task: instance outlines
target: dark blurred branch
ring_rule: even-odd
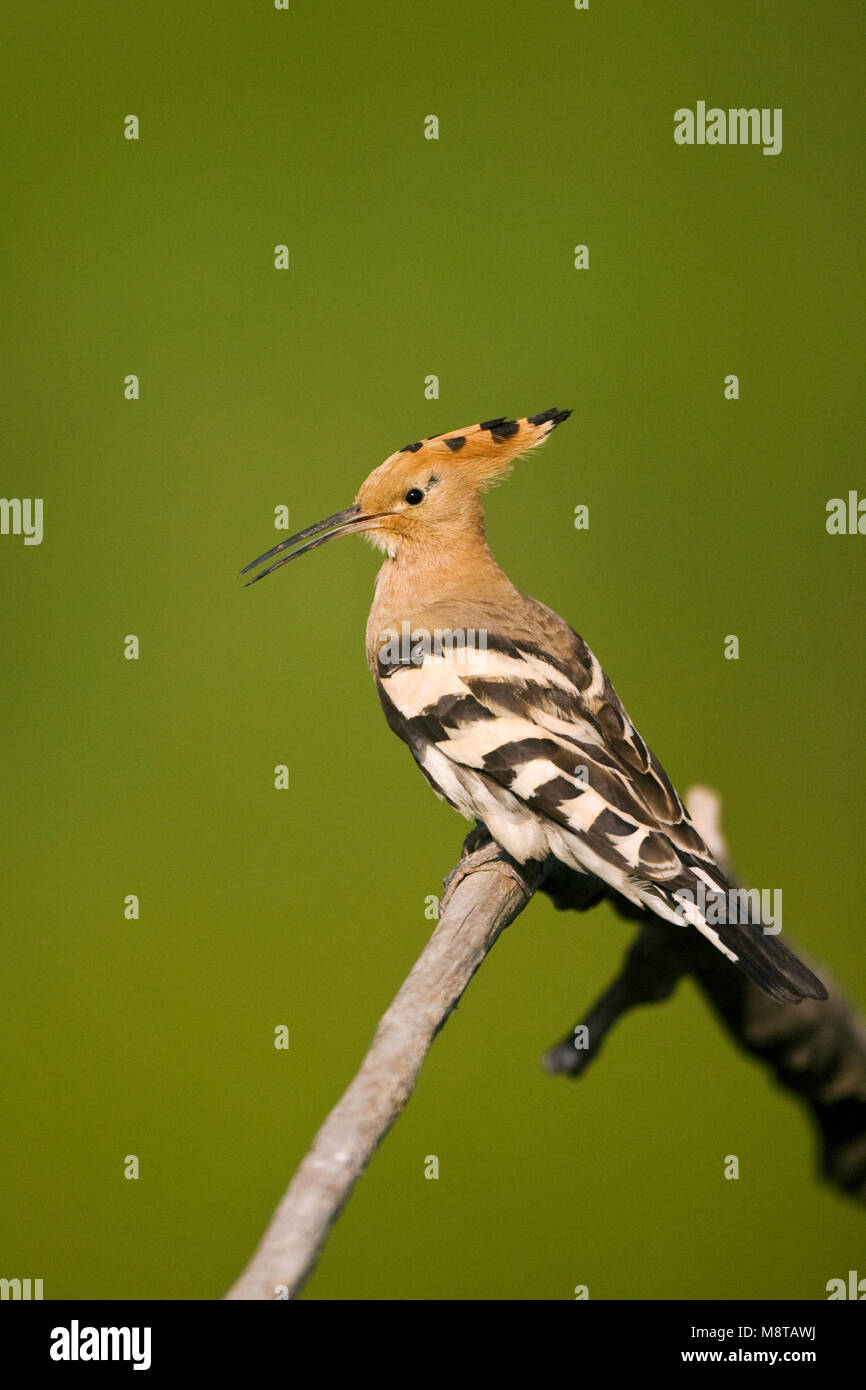
[[[691,976],[734,1042],[769,1068],[779,1084],[799,1098],[815,1119],[820,1143],[820,1169],[826,1179],[853,1197],[866,1203],[866,1027],[834,980],[797,947],[797,955],[821,977],[829,992],[828,1001],[805,1000],[796,1006],[781,1004],[763,993],[695,931],[676,929],[634,909],[611,893],[611,902],[624,915],[638,918],[641,926],[618,975],[580,1021],[588,1029],[588,1048],[576,1048],[574,1028],[548,1051],[543,1061],[547,1071],[577,1077],[597,1058],[606,1033],[634,1006],[668,998],[683,975]],[[693,820],[720,865],[735,879],[719,823],[720,803],[715,793],[705,788],[693,788],[687,799]],[[586,908],[587,889],[584,881],[558,870],[543,887],[559,909]]]

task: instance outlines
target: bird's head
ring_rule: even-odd
[[[246,582],[250,585],[300,555],[339,536],[364,532],[382,550],[393,557],[410,546],[435,546],[444,552],[462,535],[483,529],[481,493],[508,473],[515,459],[544,442],[554,428],[572,413],[554,408],[520,420],[496,419],[411,444],[391,455],[365,479],[352,506],[280,542],[241,571],[243,575],[276,556],[282,557]]]

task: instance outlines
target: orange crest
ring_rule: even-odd
[[[466,475],[479,490],[507,473],[512,463],[523,454],[545,442],[552,430],[570,415],[570,411],[552,408],[535,415],[514,420],[503,418],[483,422],[405,446],[387,458],[382,467],[409,462],[413,457],[421,466],[441,460],[449,460],[465,467]]]

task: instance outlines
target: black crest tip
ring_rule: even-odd
[[[528,423],[535,426],[539,426],[549,422],[552,429],[561,423],[571,415],[572,410],[559,410],[556,406],[532,416],[528,417]]]

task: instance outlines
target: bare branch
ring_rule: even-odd
[[[251,1262],[227,1296],[234,1300],[268,1300],[296,1296],[312,1271],[332,1227],[379,1144],[405,1108],[430,1046],[498,937],[530,900],[541,873],[517,867],[495,844],[488,842],[464,856],[446,883],[437,928],[382,1020],[358,1074],[324,1123],[285,1194]]]

